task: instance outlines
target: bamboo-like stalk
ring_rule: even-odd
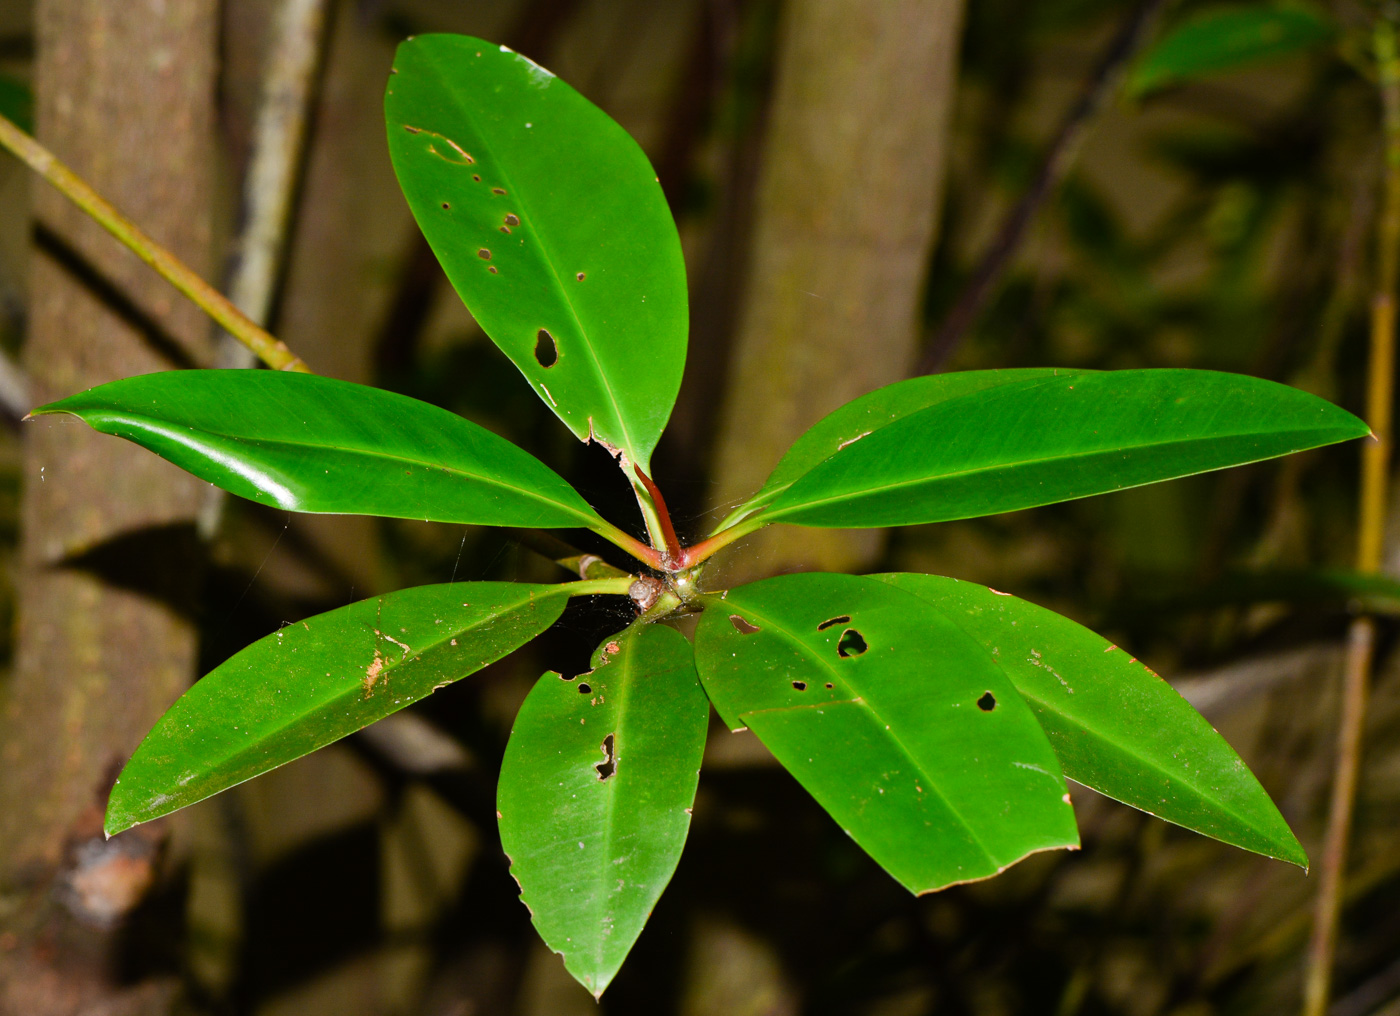
[[[1383,116],[1384,148],[1383,206],[1377,234],[1377,274],[1371,312],[1370,360],[1368,368],[1367,417],[1375,438],[1363,448],[1357,566],[1362,573],[1378,573],[1383,559],[1395,361],[1396,285],[1400,270],[1400,57],[1395,24],[1383,15],[1372,30]],[[1349,632],[1333,784],[1312,933],[1308,948],[1303,1007],[1304,1016],[1323,1016],[1327,1010],[1348,847],[1357,786],[1375,635],[1374,621],[1368,616],[1354,621]]]
[[[42,145],[6,118],[0,115],[0,144],[14,154],[155,270],[273,369],[309,372],[309,367],[284,344],[253,322],[230,301],[162,245],[152,239]]]

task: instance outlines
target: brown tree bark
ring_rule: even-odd
[[[116,770],[193,675],[195,631],[175,610],[142,593],[121,589],[70,562],[110,541],[160,527],[190,532],[201,484],[137,447],[95,434],[72,419],[47,418],[26,425],[17,658],[0,710],[0,917],[0,1013],[150,1012],[164,1007],[169,989],[147,984],[119,989],[110,982],[110,929],[136,901],[151,877],[158,835],[141,829],[103,843],[100,817]],[[39,0],[36,12],[37,134],[43,142],[181,258],[206,275],[211,267],[215,0]],[[25,360],[40,402],[121,377],[208,360],[210,328],[196,309],[55,193],[39,187],[35,197],[36,240]],[[120,568],[158,583],[166,595],[192,595],[193,561],[178,556],[191,540],[127,541],[132,553],[114,558]]]
[[[759,188],[747,293],[730,370],[730,392],[722,417],[715,470],[720,504],[734,503],[756,490],[790,443],[812,423],[850,399],[905,376],[914,359],[919,305],[937,221],[962,11],[962,0],[804,0],[787,5],[779,37],[778,69]],[[874,559],[880,534],[776,527],[749,539],[734,560],[722,563],[728,582],[786,570],[858,568]]]

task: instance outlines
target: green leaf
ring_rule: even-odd
[[[1262,603],[1275,603],[1335,610],[1363,611],[1369,614],[1400,616],[1400,581],[1387,575],[1338,570],[1316,570],[1280,571],[1265,570],[1226,573],[1217,580],[1203,586],[1198,578],[1180,575],[1152,576],[1151,588],[1133,589],[1115,605],[1114,617],[1150,615]]]
[[[923,375],[885,386],[853,400],[824,417],[799,437],[784,455],[759,491],[716,528],[722,529],[771,502],[796,480],[845,447],[911,413],[945,401],[1008,383],[1077,374],[1081,371],[1058,368],[1020,368],[1016,369],[972,371]]]
[[[811,573],[780,576],[706,598],[696,637],[696,658],[706,692],[730,728],[748,726],[850,836],[902,884],[917,894],[991,876],[1032,852],[1079,844],[1059,764],[1036,720],[982,646],[922,600],[869,577]]]
[[[253,370],[196,370],[163,372],[115,381],[36,409],[34,415],[71,412],[101,432],[129,439],[225,490],[260,503],[300,512],[361,514],[451,522],[532,527],[609,527],[566,481],[521,448],[445,410],[392,392],[306,374]]]
[[[704,746],[709,708],[697,679],[691,646],[681,634],[665,626],[639,624],[607,641],[594,655],[594,670],[572,679],[546,672],[520,708],[503,760],[498,792],[500,838],[537,930],[549,947],[563,955],[566,969],[597,998],[614,977],[674,872],[687,835]]]
[[[1307,867],[1308,858],[1271,800],[1237,754],[1196,710],[1146,666],[1101,637],[1052,611],[973,583],[923,574],[888,574],[875,577],[919,597],[987,647],[1036,714],[1069,778],[1143,811],[1236,846]]]
[[[484,582],[460,582],[412,588],[359,602],[287,626],[240,651],[196,683],[162,717],[125,766],[110,796],[104,830],[111,835],[204,799],[311,752],[368,725],[494,662],[546,630],[559,616],[568,600],[569,586]]]
[[[460,35],[424,35],[400,44],[385,100],[390,155],[411,210],[457,291],[485,332],[509,356],[545,401],[580,440],[598,439],[648,471],[649,459],[674,404],[684,365],[688,320],[685,269],[675,226],[653,170],[641,149],[618,124],[553,74],[502,46]]]
[[[1168,32],[1145,53],[1130,75],[1125,87],[1129,95],[1140,96],[1168,85],[1239,69],[1248,65],[1284,57],[1327,42],[1335,35],[1335,24],[1325,12],[1310,5],[1295,3],[1257,3],[1219,8],[1192,17]]]
[[[964,395],[909,414],[844,447],[787,487],[762,513],[745,523],[791,522],[809,526],[867,527],[926,523],[988,515],[1087,496],[1264,459],[1367,435],[1370,429],[1356,417],[1308,393],[1253,377],[1199,370],[1159,369],[1089,373],[1014,382]]]

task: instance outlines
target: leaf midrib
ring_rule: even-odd
[[[839,679],[848,687],[857,692],[862,705],[866,706],[878,722],[886,726],[885,732],[918,772],[924,775],[935,792],[990,862],[999,869],[1003,864],[989,849],[977,832],[943,791],[937,778],[926,770],[895,732],[893,724],[884,724],[885,717],[848,676],[840,673],[824,658],[776,620],[746,604],[730,604],[773,626],[774,631],[797,646],[801,654],[810,658],[818,668]],[[740,719],[759,711],[780,711],[780,709],[754,710],[738,714]]]
[[[622,683],[624,687],[615,709],[617,721],[613,726],[615,768],[612,779],[608,781],[612,786],[606,788],[603,824],[604,849],[599,860],[597,875],[597,898],[599,902],[598,921],[600,928],[604,917],[613,914],[614,910],[608,906],[608,894],[606,890],[610,860],[613,854],[614,824],[621,772],[620,731],[626,719],[626,708],[632,690],[633,662],[636,647],[635,634],[623,647],[623,660],[613,662],[624,662],[628,665],[624,670]],[[593,959],[595,980],[606,963],[606,947],[609,937],[600,933]]]
[[[591,526],[596,518],[580,512],[578,508],[561,501],[556,501],[529,489],[512,485],[485,473],[476,474],[457,466],[363,448],[341,446],[310,441],[298,442],[289,440],[241,436],[202,426],[196,432],[244,445],[261,445],[275,448],[296,449],[306,448],[361,456],[372,459],[412,465],[431,470],[441,470],[454,477],[481,483],[487,486],[521,495],[542,504],[562,509]],[[129,413],[121,416],[104,414],[93,418],[102,422],[112,421],[133,424],[148,421],[156,426],[141,428],[149,433],[157,433],[178,441],[178,436],[159,426],[164,421],[139,414]]]
[[[539,238],[542,257],[552,276],[556,292],[560,295],[582,337],[589,354],[587,361],[606,394],[630,455],[635,458],[637,454],[634,439],[612,386],[600,361],[590,333],[583,323],[555,263],[546,234],[530,210],[524,191],[517,188],[512,177],[479,126],[479,122],[469,107],[459,100],[456,91],[439,71],[435,60],[426,60],[429,66],[453,104],[470,123],[473,130],[477,133],[511,194],[518,195],[517,202],[526,216],[531,228]],[[593,420],[589,417],[589,439],[594,436]],[[554,84],[563,84],[556,76]],[[512,57],[520,57],[511,50]]]
[[[787,505],[768,506],[770,520],[777,521],[784,515],[803,510],[904,489],[943,480],[975,476],[1005,470],[1116,455],[1123,452],[1154,449],[1165,451],[1202,444],[1221,439],[1273,436],[1281,437],[1323,432],[1319,429],[1315,431],[1298,430],[1276,431],[1242,431],[1208,437],[1161,443],[1144,443],[1100,449],[1092,452],[1045,456],[932,474],[871,486]],[[1277,457],[1306,449],[1293,450],[1217,466],[1211,466],[1163,478],[1176,479]],[[1105,493],[1160,481],[1144,481],[1098,493]],[[828,459],[800,479],[806,479],[832,459]]]

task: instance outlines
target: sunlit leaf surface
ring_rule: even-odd
[[[534,638],[557,620],[569,597],[565,587],[495,582],[462,582],[412,588],[359,602],[291,624],[245,648],[197,682],[163,716],[125,766],[109,798],[105,827],[109,835],[192,804],[342,738],[484,667]]]
[[[698,682],[690,643],[679,633],[659,624],[632,628],[606,641],[595,654],[592,671],[567,680],[552,672],[541,677],[517,716],[502,764],[497,801],[501,840],[537,930],[549,947],[563,955],[567,970],[595,995],[601,995],[621,965],[675,869],[688,832],[709,715],[708,704]]]
[[[193,370],[156,373],[112,382],[41,407],[34,414],[71,413],[101,432],[129,439],[221,488],[263,504],[300,512],[361,514],[451,522],[537,527],[595,527],[603,524],[591,507],[562,477],[517,446],[446,410],[392,392],[307,374],[254,370]]]
[[[972,583],[937,576],[903,573],[875,576],[921,598],[983,644],[1031,707],[1054,747],[1066,776],[1103,794],[1216,839],[1306,867],[1308,858],[1269,797],[1236,753],[1199,713],[1162,679],[1122,649],[1064,617],[1016,597]]]
[[[1083,372],[1059,368],[1018,368],[1002,370],[967,371],[917,376],[877,389],[848,403],[829,414],[802,434],[783,456],[759,492],[724,521],[736,520],[770,503],[791,484],[818,464],[853,443],[911,413],[945,401],[1009,383],[1076,374]]]
[[[618,124],[551,72],[502,46],[456,35],[422,35],[399,45],[385,100],[390,155],[409,206],[451,281],[485,332],[512,359],[545,402],[579,438],[603,440],[644,469],[675,401],[685,361],[688,319],[685,271],[676,228],[647,156]]]
[[[1160,369],[1101,372],[1025,380],[981,390],[912,412],[840,449],[786,487],[761,514],[761,519],[815,526],[851,527],[917,524],[980,516],[1062,501],[1274,457],[1366,435],[1370,429],[1352,414],[1306,392],[1248,376],[1196,370]]]
[[[872,578],[810,572],[783,576],[730,590],[723,598],[709,597],[696,634],[696,659],[706,691],[730,728],[748,726],[856,842],[910,891],[923,892],[994,875],[1033,851],[1078,845],[1077,832],[1058,761],[1034,717],[983,647],[925,601]]]

